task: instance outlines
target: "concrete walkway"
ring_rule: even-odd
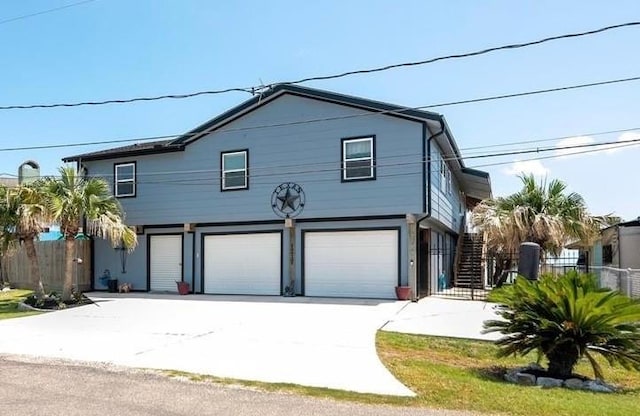
[[[24,318],[0,321],[0,353],[15,354],[109,363],[138,368],[170,369],[240,379],[291,383],[369,393],[406,396],[414,394],[393,377],[378,359],[375,347],[375,332],[408,303],[404,302],[361,300],[226,296],[125,294],[100,294],[89,295],[97,304]]]
[[[382,329],[386,331],[439,336],[484,340],[495,340],[501,337],[499,333],[482,334],[483,321],[499,319],[495,313],[493,304],[486,302],[440,298],[433,296],[424,298],[418,302],[410,303],[388,322]]]

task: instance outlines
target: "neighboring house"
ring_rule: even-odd
[[[79,169],[89,176],[107,178],[125,210],[127,224],[135,226],[140,245],[128,256],[102,239],[94,240],[94,289],[106,289],[100,277],[107,268],[118,280],[132,283],[134,290],[176,291],[175,281],[187,281],[195,293],[283,295],[295,275],[295,294],[306,296],[394,298],[394,286],[412,286],[414,294],[432,293],[439,272],[452,271],[457,236],[464,227],[466,208],[491,195],[489,174],[465,167],[451,132],[441,115],[336,93],[289,85],[279,85],[233,108],[176,139],[127,146],[64,158],[64,162],[76,162]],[[304,199],[303,211],[291,222],[276,216],[280,209],[289,214]]]
[[[17,187],[19,183],[18,178],[10,177],[0,177],[0,185],[6,187]]]
[[[589,264],[593,266],[604,266],[625,269],[640,269],[640,217],[638,219],[614,225],[602,230],[601,237],[587,252],[587,256],[589,260]]]

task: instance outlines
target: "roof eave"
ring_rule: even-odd
[[[72,156],[63,158],[62,161],[66,163],[80,161],[90,161],[114,159],[118,158],[136,156],[154,154],[169,153],[181,151],[184,151],[184,146],[166,146],[161,148],[156,148],[127,150],[119,152],[113,152],[95,155],[89,154]]]

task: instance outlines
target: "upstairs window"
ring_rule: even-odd
[[[241,151],[223,152],[221,155],[222,174],[221,183],[221,191],[248,189],[248,150],[243,150]]]
[[[375,179],[374,152],[374,137],[364,137],[364,138],[342,139],[342,181],[358,180]]]
[[[441,186],[440,190],[448,195],[452,195],[452,175],[451,171],[444,158],[440,159],[440,164]]]
[[[136,194],[136,166],[135,162],[129,162],[114,165],[114,189],[116,197],[134,197]]]

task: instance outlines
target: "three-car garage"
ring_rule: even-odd
[[[148,239],[149,273],[149,291],[175,291],[175,280],[183,280],[191,283],[194,293],[236,295],[281,295],[289,282],[289,264],[292,255],[296,274],[296,293],[304,296],[319,297],[373,298],[388,299],[395,298],[395,287],[400,285],[401,267],[401,227],[355,228],[325,228],[310,226],[297,230],[294,242],[286,228],[225,232],[214,229],[205,229],[192,232],[158,235],[150,235]]]

